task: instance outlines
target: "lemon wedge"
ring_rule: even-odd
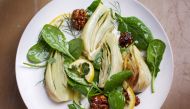
[[[56,27],[60,27],[59,28],[63,27],[65,19],[66,18],[70,17],[70,14],[64,14],[60,15],[54,18],[50,23],[50,25],[52,25]]]
[[[73,66],[77,68],[77,70],[80,74],[84,74],[83,70],[82,69],[82,65],[86,64],[87,67],[88,65],[88,70],[85,70],[88,72],[85,72],[86,76],[85,74],[85,79],[90,83],[92,83],[94,78],[94,68],[91,62],[85,59],[79,59],[70,64],[70,68],[74,67]]]
[[[136,99],[135,95],[133,91],[129,86],[127,89],[127,90],[129,97],[130,101],[129,99],[127,109],[134,109],[135,105],[135,100],[136,102],[135,98]]]
[[[133,90],[125,80],[123,83],[123,87],[126,91],[128,93],[129,99],[127,102],[127,106],[126,104],[125,109],[134,109],[135,106],[136,98]]]

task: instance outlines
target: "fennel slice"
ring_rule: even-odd
[[[63,65],[64,59],[59,52],[56,51],[53,57],[57,60],[55,62],[50,64],[50,62],[47,66],[45,76],[45,87],[48,95],[53,101],[58,102],[62,102],[70,100],[74,99],[73,98],[73,93],[74,93],[67,85],[67,79],[66,74],[65,74]]]
[[[100,69],[99,82],[98,86],[103,88],[104,87],[107,80],[109,76],[109,71],[110,73],[109,68],[111,64],[111,54],[107,44],[104,44],[103,47],[103,52],[102,61],[102,65]]]
[[[140,51],[139,51],[135,45],[131,45],[129,48],[129,51],[123,53],[124,64],[122,65],[124,65],[124,69],[130,69],[133,73],[133,77],[126,81],[129,83],[129,84],[133,89],[136,93],[141,92],[147,88],[150,84],[151,79],[151,75],[147,65],[146,64],[142,56]]]
[[[97,33],[98,32],[100,27],[102,26],[100,25],[103,25],[109,13],[109,11],[106,11],[102,16],[102,18],[101,16],[96,26],[94,31],[93,32],[92,37],[91,35],[91,39],[90,42],[91,40],[91,45],[90,49],[91,53],[94,49],[94,43],[96,39]]]
[[[110,11],[107,16],[105,21],[98,30],[98,32],[96,34],[95,40],[93,45],[93,49],[94,49],[98,48],[101,44],[98,43],[102,43],[102,39],[103,39],[107,31],[111,29],[112,28],[114,28],[113,20],[111,16],[111,15]]]
[[[131,46],[133,47],[132,51],[134,55],[136,63],[137,63],[139,71],[139,75],[137,83],[134,87],[133,90],[136,92],[141,92],[147,88],[150,84],[151,80],[151,74],[149,69],[147,65],[143,59],[143,58],[140,51],[139,51],[135,45]]]
[[[89,55],[91,44],[91,40],[90,42],[94,29],[95,31],[95,28],[100,17],[108,10],[104,5],[100,4],[99,5],[95,11],[89,19],[84,28],[83,29],[83,33],[82,31],[81,37],[84,43],[84,47],[85,51],[86,54]],[[91,59],[92,61],[92,59],[88,56],[90,61]]]
[[[111,69],[110,74],[108,79],[114,74],[119,72],[122,71],[123,66],[121,65],[123,65],[123,61],[119,46],[117,37],[116,37],[114,33],[109,33],[111,34],[108,34],[106,38],[106,42],[107,42],[110,48],[111,54]]]
[[[107,35],[112,32],[112,31],[114,27],[111,27],[111,29],[110,27],[104,35],[102,39],[98,44],[98,48],[95,49],[91,52],[89,52],[88,58],[91,58],[89,59],[94,60],[96,56],[100,51],[102,47],[106,40]]]

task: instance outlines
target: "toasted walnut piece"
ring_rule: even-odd
[[[136,96],[136,100],[135,105],[136,106],[140,104],[140,98],[139,100],[138,96]]]
[[[90,109],[109,109],[107,97],[103,95],[99,95],[92,97],[92,98],[90,102]]]
[[[71,21],[72,27],[78,30],[84,29],[83,28],[85,25],[88,19],[86,11],[83,9],[77,9],[75,10],[74,10],[71,17]]]
[[[131,33],[127,32],[123,32],[125,33],[121,33],[120,36],[119,40],[119,44],[121,47],[125,47],[129,46],[132,42],[132,38]]]
[[[136,94],[135,97],[135,106],[138,106],[140,104],[140,100],[138,96]],[[128,94],[124,89],[124,93],[123,91],[125,98],[127,104],[127,101],[131,100],[130,99]]]

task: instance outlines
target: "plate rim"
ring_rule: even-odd
[[[166,40],[167,44],[168,42],[169,51],[171,55],[171,61],[172,65],[170,66],[172,66],[171,71],[171,77],[168,90],[166,93],[166,95],[164,99],[161,104],[161,106],[163,105],[166,99],[167,98],[172,86],[174,71],[174,60],[172,47],[168,36],[166,32],[161,24],[154,14],[146,7],[139,1],[137,0],[129,0],[134,2],[146,10],[153,18],[156,22],[161,28],[161,29],[166,37],[165,36]],[[20,84],[19,86],[18,77],[17,64],[19,52],[18,53],[20,46],[21,48],[21,40],[22,40],[25,33],[27,29],[27,27],[28,29],[30,24],[31,26],[32,21],[40,15],[39,13],[40,13],[47,7],[53,3],[57,1],[55,0],[51,0],[53,1],[50,1],[47,3],[36,13],[34,15],[30,20],[24,30],[24,32],[23,32],[19,41],[19,43],[17,47],[17,49],[15,63],[16,83],[19,91],[19,95],[20,94],[23,101],[26,107],[29,108],[29,104],[25,101],[27,101],[22,92],[20,87],[22,86]]]
[[[158,23],[164,33],[165,37],[166,35],[167,42],[169,46],[169,50],[171,54],[172,69],[171,70],[171,79],[169,84],[170,84],[168,91],[165,93],[167,93],[166,96],[162,102],[162,103],[161,107],[163,105],[166,99],[167,98],[172,86],[173,81],[174,69],[174,60],[172,47],[168,36],[164,28],[160,22],[151,10],[146,7],[145,8],[145,4],[144,6],[140,1],[136,0],[132,0],[141,6],[146,10],[148,11],[148,14],[149,12],[151,16],[155,19],[156,23]]]

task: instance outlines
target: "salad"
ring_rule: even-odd
[[[76,9],[72,12],[61,15],[52,20],[49,24],[45,24],[40,33],[37,43],[28,50],[27,56],[28,62],[23,64],[33,68],[45,68],[43,81],[46,92],[49,98],[56,103],[64,103],[69,101],[73,101],[73,103],[68,105],[68,109],[85,109],[81,102],[84,98],[88,99],[90,109],[133,109],[140,104],[140,100],[137,95],[144,92],[147,87],[151,86],[152,93],[155,93],[154,82],[160,69],[159,68],[166,47],[164,42],[158,39],[154,39],[150,29],[138,18],[134,16],[122,16],[119,2],[110,2],[111,7],[106,6],[101,0],[95,0],[85,9]],[[69,35],[74,37],[72,40],[68,41],[65,36]]]

